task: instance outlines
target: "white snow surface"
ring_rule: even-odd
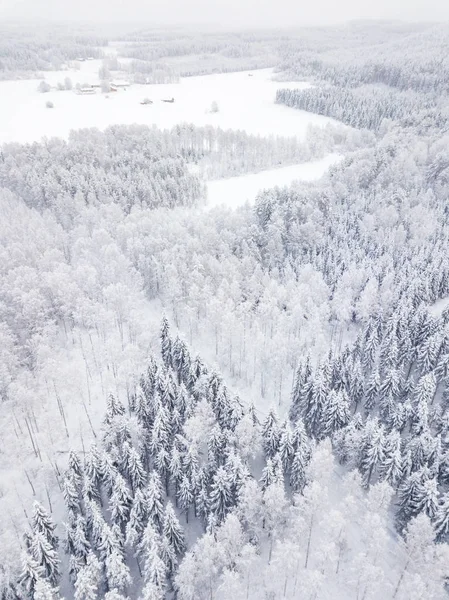
[[[266,189],[277,186],[281,187],[289,185],[296,180],[307,181],[312,181],[320,178],[329,167],[342,159],[341,155],[332,153],[322,159],[301,164],[267,170],[254,174],[246,174],[226,179],[207,181],[208,208],[223,205],[233,208],[249,202],[253,202],[259,193]]]
[[[278,82],[272,80],[273,69],[263,69],[249,73],[243,72],[184,78],[177,84],[147,85],[134,85],[105,95],[98,88],[95,95],[78,95],[73,91],[60,91],[53,89],[47,93],[42,93],[37,90],[40,80],[10,81],[0,82],[0,143],[11,142],[34,142],[46,137],[67,137],[71,130],[89,127],[103,129],[112,124],[145,124],[168,128],[180,122],[190,122],[196,125],[212,125],[227,129],[240,129],[252,134],[294,136],[303,138],[310,124],[322,126],[334,120],[274,103],[276,90],[284,87],[305,88],[311,85],[303,82]],[[102,61],[94,60],[80,63],[80,69],[45,73],[45,80],[54,87],[68,76],[74,84],[99,84],[98,70]],[[217,101],[219,112],[211,113],[210,108],[213,101]],[[154,102],[150,105],[141,105],[142,100],[147,97]],[[46,101],[54,102],[54,109],[46,108]],[[173,104],[161,101],[172,97],[176,100]]]

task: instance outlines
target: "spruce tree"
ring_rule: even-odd
[[[171,366],[171,357],[172,349],[171,351],[172,342],[170,336],[170,329],[168,321],[164,315],[162,322],[160,333],[160,337],[161,351],[162,357],[164,364],[167,368]]]
[[[19,583],[29,598],[33,599],[37,581],[43,576],[43,570],[34,557],[27,552],[22,552],[22,571],[19,579]]]
[[[38,565],[42,568],[43,575],[52,585],[56,585],[60,576],[60,561],[55,547],[51,545],[46,534],[36,530],[32,537],[32,544],[31,549],[33,557]]]
[[[32,526],[35,534],[39,533],[43,535],[53,549],[56,549],[58,540],[54,532],[56,528],[50,516],[43,506],[39,502],[35,501],[33,505]]]
[[[449,530],[449,494],[445,494],[441,502],[438,506],[435,517],[434,525],[436,534],[438,540],[445,540],[448,538]]]
[[[169,542],[176,554],[180,555],[184,552],[186,547],[184,538],[184,534],[175,513],[172,503],[168,501],[165,510],[163,525],[163,535]]]
[[[188,524],[189,510],[193,502],[193,493],[191,484],[189,479],[185,474],[182,478],[179,486],[177,495],[178,505],[185,514],[186,516],[186,521]]]
[[[123,528],[128,520],[131,505],[132,497],[131,493],[125,480],[120,474],[117,474],[113,486],[109,506],[111,513],[112,522],[116,524],[121,528]]]
[[[223,521],[230,509],[232,504],[232,486],[229,475],[224,467],[219,467],[213,478],[210,493],[210,508],[212,513],[216,516],[218,523],[224,522]]]
[[[266,457],[271,458],[279,451],[280,431],[278,418],[275,410],[271,408],[262,426],[262,441]]]
[[[147,507],[148,520],[153,523],[157,530],[160,531],[163,517],[163,491],[159,475],[153,470],[150,474],[145,492]]]

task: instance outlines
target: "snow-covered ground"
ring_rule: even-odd
[[[243,204],[248,201],[253,202],[260,191],[276,186],[286,186],[291,184],[294,180],[311,181],[320,178],[330,166],[342,159],[341,155],[335,154],[330,154],[322,159],[302,164],[267,170],[254,174],[247,174],[231,178],[211,181],[207,182],[208,207],[223,205],[234,208]]]
[[[253,134],[268,135],[272,134],[303,137],[310,124],[323,125],[333,121],[329,118],[293,109],[274,103],[276,89],[284,87],[309,87],[308,83],[295,82],[291,83],[273,81],[271,68],[248,73],[244,72],[212,75],[182,79],[179,84],[147,85],[133,85],[116,93],[102,94],[98,88],[95,95],[78,95],[72,91],[61,91],[53,90],[44,94],[37,91],[39,80],[0,82],[0,111],[1,117],[0,142],[27,142],[36,141],[44,137],[66,137],[71,130],[88,127],[96,127],[103,129],[112,124],[130,124],[135,123],[170,127],[181,122],[191,122],[197,125],[210,124],[224,128],[241,129]],[[46,81],[53,86],[69,77],[75,83],[99,84],[98,71],[102,61],[96,60],[80,63],[80,69],[45,73]],[[217,101],[219,112],[211,114],[210,109],[212,101]],[[153,105],[140,105],[141,101],[147,97],[153,101]],[[54,102],[54,109],[46,108],[46,101]],[[169,98],[175,98],[174,104],[161,102]]]

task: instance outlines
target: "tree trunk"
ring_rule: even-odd
[[[305,565],[306,570],[308,566],[308,565],[310,549],[312,532],[313,527],[314,515],[312,515],[310,525],[308,539],[307,547]]]

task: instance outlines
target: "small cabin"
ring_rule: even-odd
[[[110,89],[112,92],[116,92],[120,89],[127,90],[125,89],[131,85],[129,81],[119,80],[115,80],[110,83]]]
[[[82,87],[80,88],[79,88],[75,91],[80,95],[91,95],[96,93],[96,90],[92,87]]]

